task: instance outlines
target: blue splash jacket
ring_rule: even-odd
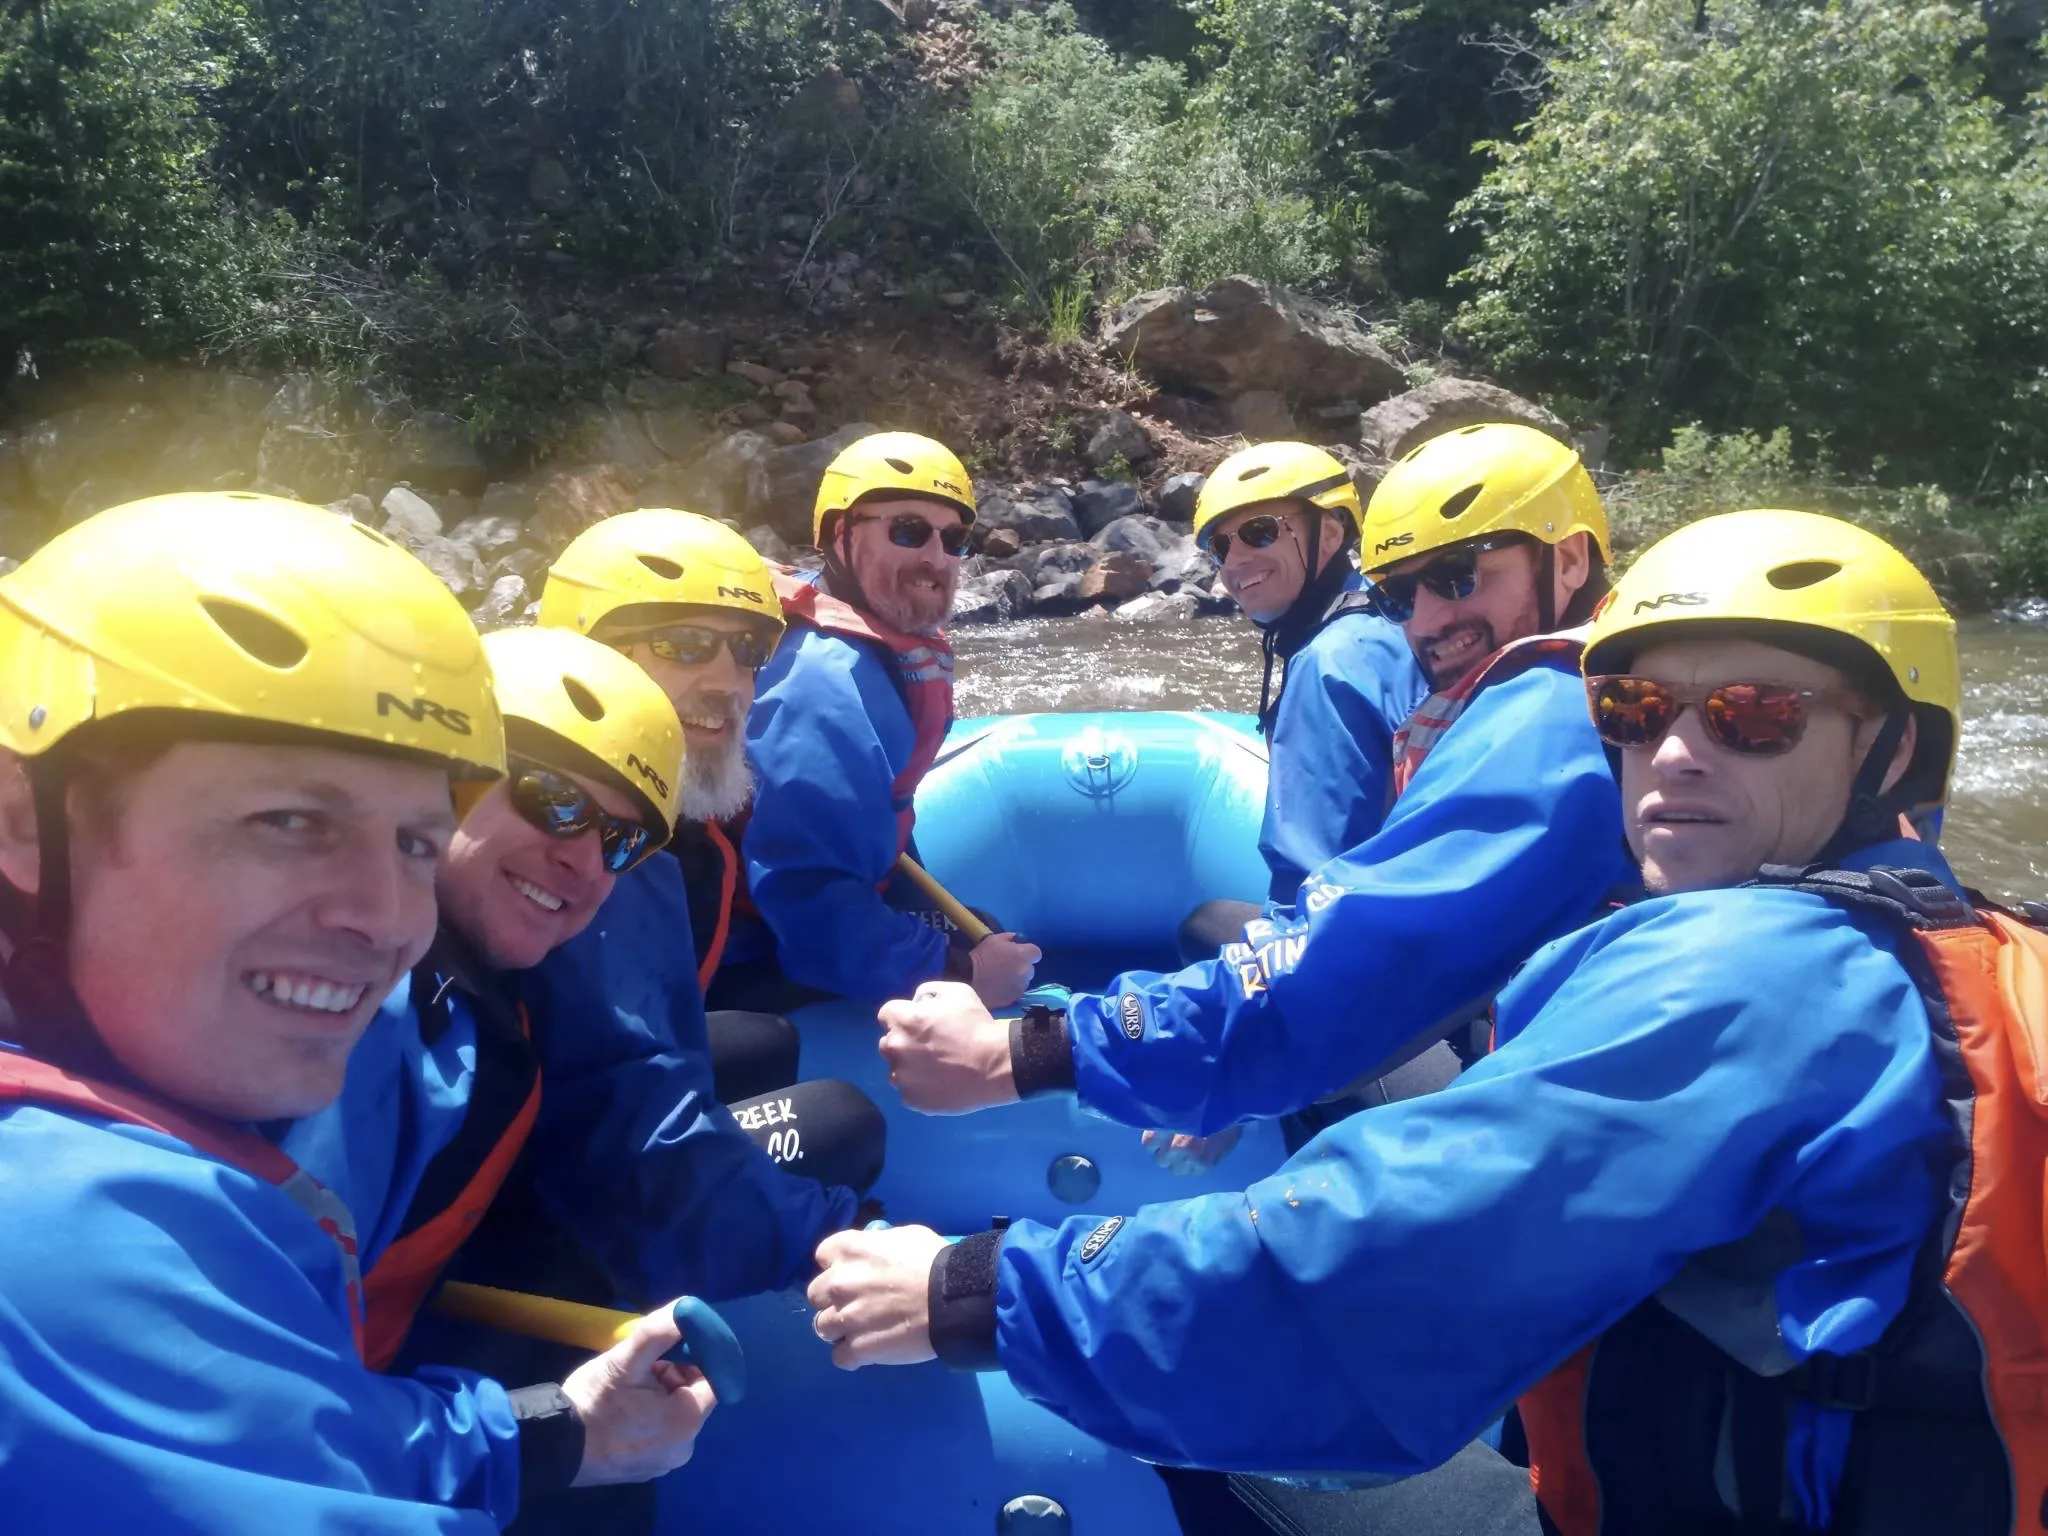
[[[1448,1459],[1526,1389],[1661,1288],[1692,1255],[1745,1237],[1773,1212],[1796,1222],[1802,1251],[1775,1283],[1777,1329],[1793,1359],[1872,1346],[1906,1299],[1914,1260],[1939,1210],[1938,1171],[1950,1139],[1925,1006],[1897,957],[1898,933],[1809,894],[1740,887],[1655,899],[1624,909],[1545,948],[1499,997],[1499,1048],[1441,1092],[1348,1117],[1251,1190],[1149,1207],[1121,1220],[1010,1225],[995,1258],[995,1340],[1002,1364],[1025,1393],[1089,1432],[1147,1458],[1231,1469],[1418,1472]],[[1801,1406],[1787,1472],[1808,1524],[1823,1529],[1848,1443],[1847,1415]],[[1866,851],[1851,867],[1914,865],[1954,879],[1930,846],[1902,841]],[[1225,1412],[1189,1381],[1228,1382]]]
[[[1291,906],[1307,873],[1368,839],[1381,825],[1391,801],[1392,737],[1430,690],[1399,627],[1373,614],[1353,610],[1330,619],[1287,663],[1270,739],[1267,803],[1258,845],[1272,875],[1269,899],[1275,906]],[[1353,576],[1344,589],[1354,593],[1365,585],[1362,577]]]
[[[893,783],[911,762],[916,734],[890,665],[874,647],[803,624],[793,624],[760,676],[748,726],[748,752],[758,785],[742,848],[753,902],[771,931],[782,970],[796,982],[859,999],[907,996],[944,972],[948,940],[939,930],[889,907],[878,888],[892,876],[899,847]],[[727,963],[764,953],[766,935],[736,933],[727,950]]]
[[[1303,884],[1295,910],[1249,926],[1249,943],[1173,975],[1127,972],[1103,995],[1076,995],[1069,1003],[1069,1032],[1078,1097],[1096,1111],[1127,1123],[1207,1134],[1247,1118],[1274,1117],[1301,1109],[1377,1067],[1425,1031],[1496,992],[1531,953],[1589,919],[1609,892],[1634,878],[1623,840],[1619,794],[1574,669],[1546,661],[1481,690],[1434,749],[1375,835],[1320,866]]]

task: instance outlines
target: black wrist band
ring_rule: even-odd
[[[935,1256],[928,1278],[928,1324],[930,1341],[940,1362],[954,1369],[976,1371],[1001,1369],[996,1343],[997,1262],[1001,1240],[1000,1232],[985,1232],[948,1245]]]
[[[556,1383],[544,1383],[507,1392],[520,1431],[519,1452],[522,1499],[530,1495],[559,1491],[571,1486],[581,1469],[585,1448],[585,1431],[579,1412]]]
[[[1014,1083],[1019,1098],[1072,1090],[1077,1086],[1066,1012],[1034,1003],[1010,1024],[1010,1042]]]

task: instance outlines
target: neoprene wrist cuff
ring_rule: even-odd
[[[1000,1369],[996,1343],[997,1262],[1002,1234],[991,1230],[948,1245],[935,1256],[928,1279],[928,1310],[930,1338],[938,1360],[954,1369],[975,1371]]]
[[[1076,1074],[1066,1012],[1034,1003],[1010,1023],[1010,1043],[1014,1084],[1020,1099],[1076,1089]]]
[[[533,1495],[560,1491],[570,1487],[581,1469],[585,1450],[585,1428],[578,1412],[556,1383],[544,1383],[507,1392],[519,1430],[520,1485],[522,1500]]]

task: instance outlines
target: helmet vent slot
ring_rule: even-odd
[[[1767,579],[1772,586],[1781,590],[1792,591],[1811,587],[1839,573],[1843,566],[1838,562],[1823,560],[1814,560],[1789,563],[1775,567],[1767,573]]]
[[[589,689],[575,679],[565,676],[562,680],[564,690],[574,708],[586,719],[594,723],[602,720],[606,713],[604,705]]]
[[[658,556],[642,554],[637,557],[642,565],[662,578],[672,581],[680,579],[683,574],[683,567],[677,562]]]
[[[1483,483],[1469,486],[1448,498],[1441,504],[1440,513],[1445,520],[1453,520],[1465,513],[1479,497],[1484,488]]]
[[[900,474],[907,475],[914,475],[914,466],[909,462],[899,458],[889,457],[884,460],[890,467]]]
[[[1263,464],[1256,464],[1245,469],[1238,476],[1239,482],[1247,482],[1268,473],[1271,466]]]
[[[201,606],[211,620],[233,644],[263,665],[279,670],[288,670],[304,659],[310,649],[303,639],[279,621],[244,605],[217,599],[202,599]]]

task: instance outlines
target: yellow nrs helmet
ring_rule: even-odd
[[[1669,535],[1641,553],[1596,614],[1582,665],[1589,676],[1625,669],[1645,646],[1696,631],[1702,636],[1760,630],[1753,638],[1771,642],[1771,631],[1805,631],[1784,637],[1796,648],[1855,673],[1876,659],[1914,710],[1921,731],[1914,764],[1901,786],[1917,805],[1937,803],[1946,795],[1961,725],[1961,688],[1955,624],[1925,577],[1906,557],[1878,536],[1838,518],[1794,510],[1757,509],[1707,517]]]
[[[829,517],[844,512],[866,496],[891,493],[937,499],[956,507],[964,524],[972,524],[977,513],[972,479],[959,459],[950,449],[930,438],[909,432],[885,432],[863,437],[841,452],[825,470],[814,506],[813,542],[823,547]]]
[[[615,786],[631,798],[641,819],[661,843],[670,837],[681,803],[684,744],[679,718],[663,691],[640,667],[603,643],[563,629],[525,628],[496,631],[484,638],[511,754]]]
[[[271,496],[233,492],[161,495],[103,511],[60,534],[0,582],[0,744],[30,758],[44,753],[82,727],[145,711],[194,722],[209,717],[418,755],[449,773],[458,812],[465,813],[505,768],[503,735],[482,643],[462,606],[425,565],[383,535],[323,509]]]
[[[1361,565],[1369,575],[1423,553],[1494,533],[1520,532],[1552,546],[1575,533],[1586,532],[1604,563],[1610,552],[1608,522],[1596,489],[1575,450],[1543,432],[1520,424],[1486,423],[1458,429],[1427,440],[1390,467],[1367,506],[1361,538]]]
[[[1325,450],[1303,442],[1279,441],[1248,447],[1225,458],[1205,480],[1198,496],[1192,531],[1197,546],[1205,546],[1205,534],[1214,523],[1248,506],[1275,499],[1295,499],[1343,516],[1354,533],[1363,524],[1363,508],[1347,467]]]
[[[687,511],[657,508],[632,511],[598,521],[570,542],[548,570],[539,605],[538,622],[542,627],[586,634],[675,622],[680,615],[654,609],[707,608],[735,613],[779,634],[786,624],[766,562],[740,534],[716,520]]]

